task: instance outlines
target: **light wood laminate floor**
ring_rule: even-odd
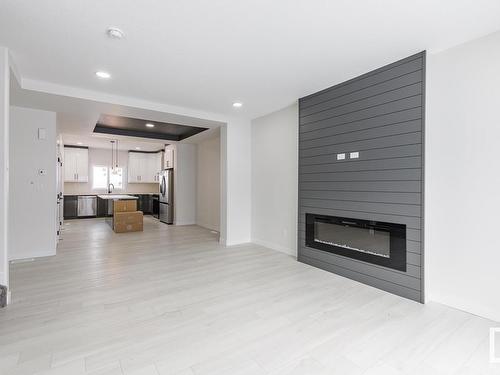
[[[217,243],[216,235],[205,229],[194,226],[171,227],[146,217],[144,233],[115,234],[101,219],[67,221],[57,256],[11,265],[13,303],[0,311],[0,374],[123,375],[177,374],[182,375],[287,375],[314,374],[367,375],[500,374],[500,365],[488,364],[488,329],[499,324],[437,304],[422,305],[297,262],[291,257],[253,244],[224,248]]]

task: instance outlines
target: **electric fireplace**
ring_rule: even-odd
[[[406,225],[377,221],[311,214],[306,213],[306,246],[320,250],[382,266],[406,272]]]

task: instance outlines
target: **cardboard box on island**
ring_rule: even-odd
[[[117,233],[143,231],[143,211],[134,211],[132,212],[115,212],[113,221],[114,231]]]
[[[133,212],[137,211],[137,201],[135,200],[117,200],[113,202],[113,210],[115,214],[118,212]]]

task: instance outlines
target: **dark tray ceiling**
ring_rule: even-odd
[[[157,139],[176,141],[180,141],[187,138],[204,131],[209,128],[189,126],[155,121],[103,114],[99,118],[94,129],[94,133],[99,133]],[[147,123],[155,124],[152,128],[146,127]]]

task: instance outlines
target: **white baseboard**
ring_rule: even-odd
[[[266,247],[286,254],[292,256],[296,257],[297,255],[296,251],[287,247],[282,246],[277,244],[262,240],[254,238],[253,237],[252,242],[258,245]]]
[[[6,285],[8,284],[8,280],[4,280],[6,279],[6,275],[4,272],[0,272],[0,285],[7,286],[7,295],[6,294],[7,305],[10,304],[11,298],[11,293],[9,287]]]
[[[196,225],[196,223],[191,221],[177,221],[179,222],[174,222],[174,225],[178,226],[187,225]]]
[[[13,261],[26,260],[47,257],[56,255],[56,253],[55,249],[48,251],[40,253],[41,252],[33,253],[17,254],[12,258],[9,259],[9,262]]]
[[[196,225],[209,230],[213,231],[220,232],[220,230],[216,228],[214,228],[211,224],[207,223],[196,222]]]

